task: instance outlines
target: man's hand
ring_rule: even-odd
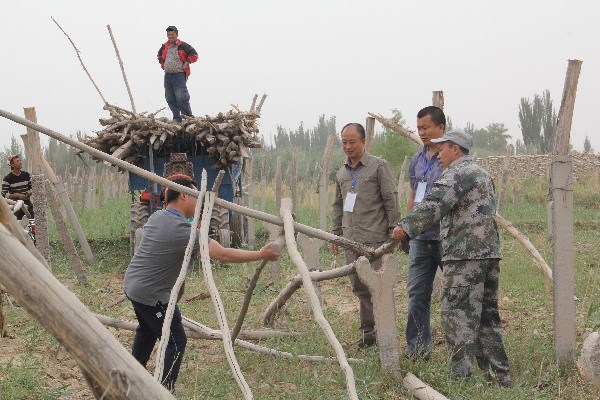
[[[261,254],[261,258],[264,260],[273,261],[277,261],[282,253],[271,250],[271,248],[274,242],[270,242],[265,245],[265,246],[261,248],[260,252]]]
[[[340,254],[340,252],[337,244],[333,243],[330,243],[330,250],[332,254],[336,255]]]
[[[184,61],[182,66],[184,70],[187,70],[188,66],[189,68],[189,63],[188,61]]]
[[[406,238],[407,238],[407,236],[403,229],[399,226],[398,226],[396,227],[395,227],[391,234],[391,238],[398,240],[402,240]]]

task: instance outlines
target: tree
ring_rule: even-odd
[[[473,147],[484,149],[494,153],[503,153],[506,149],[508,143],[508,139],[512,137],[506,133],[508,130],[503,123],[491,123],[486,128],[476,129],[471,125],[472,130],[471,134],[474,140]]]
[[[549,90],[547,90],[541,95],[535,94],[532,102],[527,98],[521,98],[519,109],[519,120],[525,147],[529,153],[538,154],[550,153],[556,129],[557,117],[556,110],[554,109]]]
[[[586,135],[584,142],[584,152],[587,153],[593,153],[594,150],[593,149],[591,146],[591,142],[589,141],[589,137]]]

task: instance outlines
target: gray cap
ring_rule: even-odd
[[[460,146],[466,149],[470,149],[473,144],[473,139],[471,135],[470,135],[462,129],[454,129],[446,133],[445,133],[443,137],[436,139],[429,140],[434,143],[440,143],[448,141],[451,141]]]

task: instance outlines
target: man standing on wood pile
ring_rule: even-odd
[[[173,121],[182,122],[181,114],[192,117],[193,116],[189,101],[190,97],[186,84],[188,76],[190,75],[190,68],[189,64],[196,62],[198,58],[198,54],[194,48],[189,44],[178,39],[178,29],[174,26],[170,26],[166,29],[168,41],[163,44],[160,48],[157,55],[158,60],[165,73],[164,79],[165,97],[168,104],[173,114]]]
[[[8,198],[14,200],[23,200],[25,205],[28,209],[31,218],[34,218],[33,204],[30,199],[32,192],[32,186],[30,174],[27,172],[22,170],[22,161],[20,155],[13,155],[8,158],[8,163],[11,168],[11,172],[4,177],[2,183],[1,195],[5,198],[8,193]],[[24,211],[21,209],[14,214],[17,219],[21,219],[25,215]]]
[[[341,132],[342,146],[344,152],[348,157],[344,165],[338,170],[335,180],[335,194],[332,213],[333,227],[332,233],[375,248],[379,247],[386,241],[399,218],[399,210],[397,200],[397,189],[388,163],[383,159],[365,153],[366,140],[364,127],[356,122],[345,125]],[[360,300],[360,330],[363,336],[355,343],[362,349],[376,344],[376,334],[371,294],[366,286],[361,282],[356,274],[351,274],[350,279],[354,293]],[[345,253],[345,263],[349,264],[355,261],[360,255],[346,248]],[[383,260],[379,259],[371,265],[374,270],[381,268]],[[339,254],[338,246],[332,243],[330,247],[333,254]]]
[[[506,387],[512,386],[509,370],[509,364],[502,340],[502,326],[498,309],[498,300],[500,248],[499,237],[495,215],[496,209],[494,184],[489,174],[474,162],[468,154],[473,142],[472,137],[463,130],[457,129],[449,132],[439,139],[431,139],[435,143],[440,143],[438,158],[444,170],[442,177],[434,185],[430,193],[400,221],[391,236],[396,239],[414,238],[441,218],[441,232],[443,251],[444,292],[441,308],[441,316],[446,342],[450,352],[450,368],[454,377],[470,379],[472,365],[475,358],[489,381],[495,376],[501,386]]]
[[[162,328],[171,292],[181,270],[191,229],[188,219],[193,217],[197,199],[191,196],[168,189],[166,195],[167,208],[154,212],[144,227],[140,244],[127,269],[124,281],[125,294],[132,303],[139,324],[137,328],[133,344],[132,354],[142,365],[146,366],[156,342],[162,336]],[[173,391],[179,371],[187,341],[179,308],[176,305],[170,330],[170,336],[165,355],[162,384]],[[266,245],[258,251],[249,251],[231,248],[224,248],[216,241],[209,239],[209,257],[226,262],[237,263],[264,260],[276,261],[281,254],[270,249],[272,242]],[[183,177],[170,179],[175,183],[191,188],[196,189],[196,185],[193,180]],[[193,249],[195,256],[199,253],[200,248],[198,240]],[[183,285],[177,300],[183,295]],[[192,267],[193,259],[188,267]],[[197,237],[201,236],[198,229]]]
[[[430,357],[431,334],[430,321],[430,310],[434,279],[438,268],[442,268],[442,247],[440,239],[440,225],[438,220],[424,232],[410,241],[408,277],[407,278],[408,304],[408,315],[406,329],[406,347],[405,354],[411,357],[421,357],[428,361]],[[443,137],[446,123],[445,115],[439,107],[429,106],[420,110],[417,115],[417,125],[418,133],[424,145],[421,151],[414,155],[409,166],[410,195],[408,202],[407,211],[409,212],[429,194],[434,184],[442,175],[442,167],[437,158],[439,144],[430,140]]]

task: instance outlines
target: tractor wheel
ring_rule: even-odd
[[[147,221],[149,216],[149,211],[148,204],[138,201],[131,203],[130,214],[130,254],[133,256],[137,247],[136,244],[136,231],[140,228],[142,228]]]
[[[209,236],[213,239],[218,241],[223,247],[229,247],[230,242],[231,241],[227,240],[227,246],[221,242],[220,238],[225,235],[221,235],[220,231],[225,230],[229,231],[229,215],[228,210],[220,207],[214,207],[212,213],[210,224],[209,232]],[[229,235],[226,236],[229,238]]]
[[[239,248],[244,241],[244,237],[243,233],[244,223],[243,219],[244,217],[240,214],[234,212],[230,217],[231,242],[232,247]],[[235,204],[241,204],[241,198],[237,196],[234,200]]]

